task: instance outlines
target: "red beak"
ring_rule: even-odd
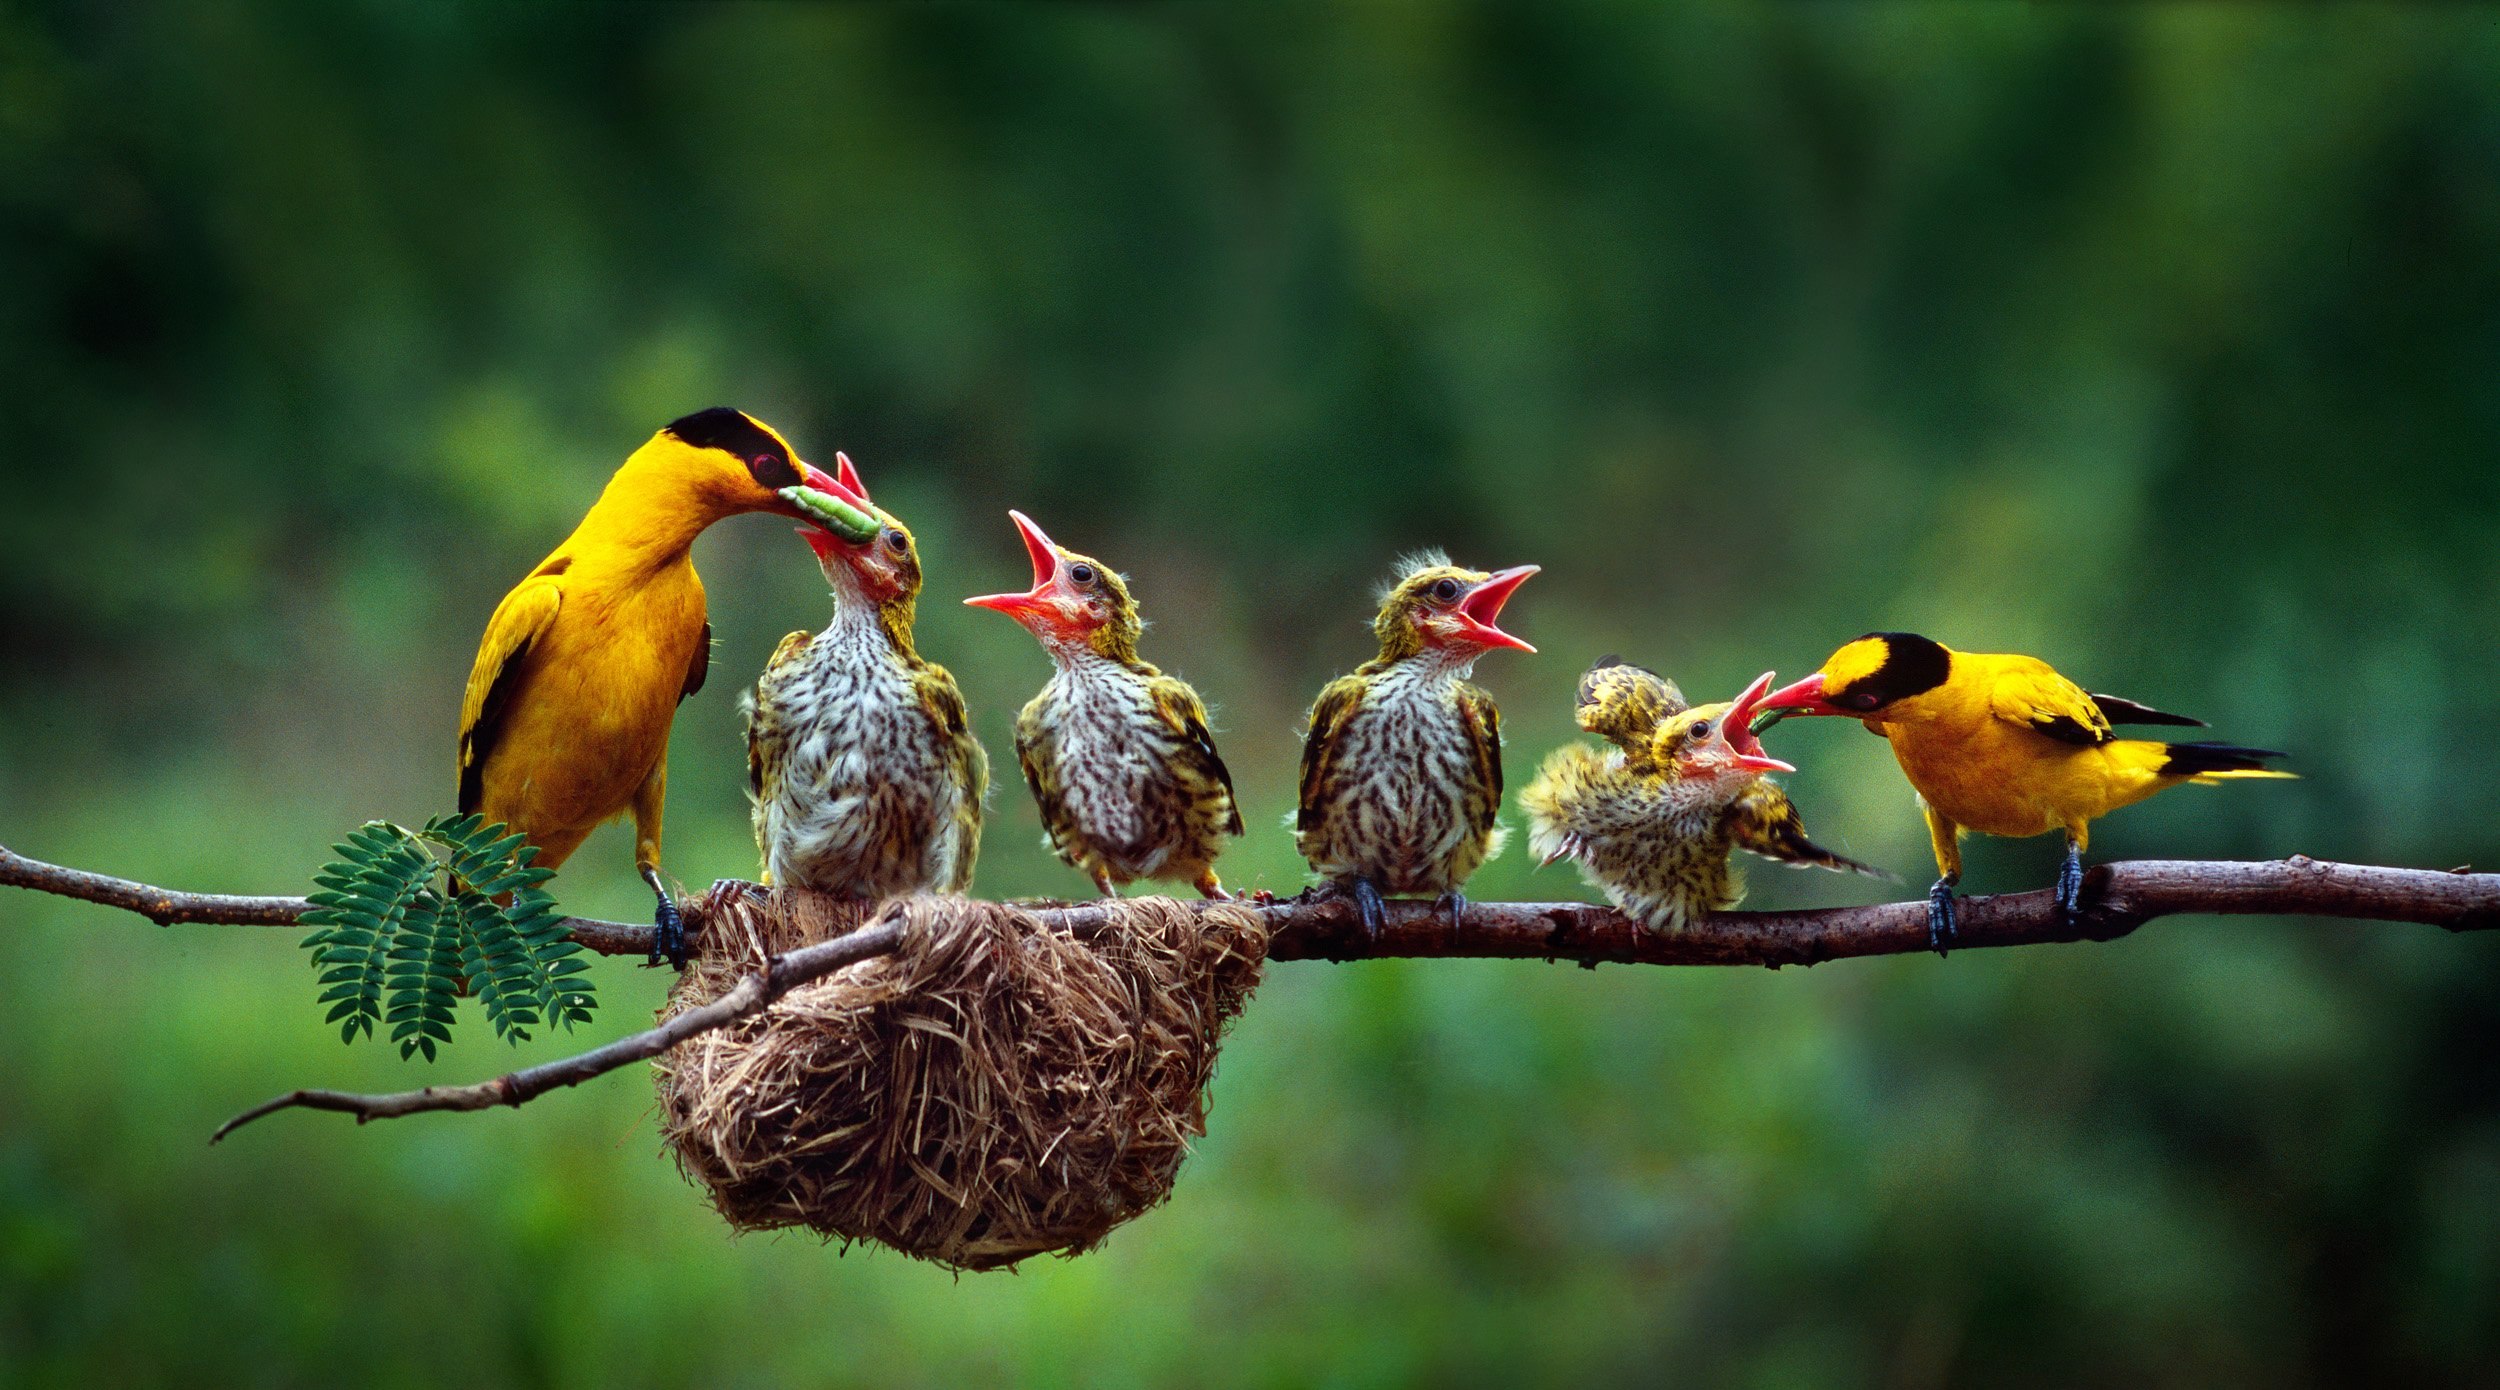
[[[1758,702],[1757,711],[1786,710],[1805,715],[1842,715],[1846,712],[1829,705],[1823,701],[1824,680],[1820,673],[1816,673],[1772,693]]]
[[[796,460],[803,486],[830,495],[874,516],[875,511],[853,465],[846,455],[837,451],[838,476],[830,475],[810,464]],[[822,563],[855,551],[858,547],[815,523],[796,528]],[[793,509],[792,515],[806,515]]]
[[[848,494],[844,499],[864,509],[869,505],[869,495],[852,462],[845,453],[837,450],[838,489],[826,489],[840,495]]]
[[[1053,542],[1028,516],[1012,508],[1009,514],[1024,541],[1033,572],[1033,588],[1026,593],[1002,593],[966,598],[963,603],[1005,613],[1021,622],[1028,615],[1042,610],[1056,585],[1059,568],[1058,552]]]
[[[1738,697],[1719,726],[1732,754],[1732,762],[1738,767],[1757,772],[1795,772],[1793,765],[1768,756],[1751,730],[1753,719],[1764,705],[1765,695],[1774,677],[1773,672],[1765,672],[1756,678]]]
[[[1512,593],[1528,578],[1539,572],[1540,566],[1528,565],[1507,569],[1493,574],[1460,599],[1453,612],[1460,621],[1461,634],[1468,640],[1485,648],[1506,647],[1532,653],[1537,649],[1525,641],[1498,628],[1496,619]]]

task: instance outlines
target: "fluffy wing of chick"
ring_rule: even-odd
[[[1896,876],[1819,846],[1808,838],[1796,809],[1783,790],[1767,780],[1759,780],[1729,806],[1726,823],[1737,846],[1759,856],[1797,867],[1817,867],[1839,872],[1854,872],[1888,880]]]
[[[1182,740],[1179,755],[1196,782],[1221,786],[1226,805],[1224,830],[1235,837],[1245,833],[1230,773],[1212,739],[1203,702],[1191,686],[1176,677],[1157,675],[1150,680],[1148,689],[1156,711]]]
[[[555,623],[561,608],[562,590],[553,576],[528,579],[505,595],[490,618],[464,691],[458,755],[458,808],[463,815],[476,810],[481,799],[483,767],[501,734],[502,716],[516,688],[522,663],[534,642]]]
[[[1324,812],[1325,790],[1330,784],[1332,767],[1345,726],[1359,707],[1364,685],[1361,676],[1342,676],[1325,686],[1311,708],[1301,759],[1296,829],[1305,834],[1316,829]]]
[[[1465,730],[1472,765],[1469,785],[1463,790],[1462,804],[1471,829],[1480,837],[1493,834],[1504,791],[1499,711],[1490,695],[1481,689],[1462,682],[1456,691],[1457,705]]]
[[[947,775],[961,792],[953,819],[962,838],[949,891],[964,891],[971,881],[978,849],[988,785],[987,753],[970,729],[968,713],[955,678],[942,666],[922,661],[913,672],[911,682],[921,707],[943,736]]]
[[[1655,672],[1610,654],[1601,658],[1584,673],[1577,688],[1576,721],[1581,730],[1605,738],[1630,754],[1644,753],[1650,735],[1660,721],[1690,708],[1675,683]]]

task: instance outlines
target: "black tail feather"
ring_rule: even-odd
[[[2161,775],[2186,777],[2233,771],[2267,771],[2267,760],[2285,757],[2285,753],[2218,742],[2167,743],[2168,757],[2160,769]]]

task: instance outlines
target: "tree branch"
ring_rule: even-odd
[[[257,926],[297,926],[311,905],[302,897],[206,894],[183,892],[35,860],[0,846],[0,885],[24,888],[134,912],[161,926],[191,923]],[[649,954],[653,932],[651,926],[568,917],[564,921],[573,939],[599,954]]]
[[[1363,941],[1353,903],[1341,896],[1307,892],[1291,898],[1249,900],[1270,929],[1270,959],[1491,958],[1568,960],[1581,964],[1805,966],[1833,959],[1923,952],[1928,944],[1924,901],[1799,911],[1717,913],[1680,934],[1649,931],[1607,907],[1583,903],[1476,903],[1457,927],[1430,901],[1393,900],[1379,941]],[[1966,898],[1960,904],[1957,949],[2115,939],[2160,916],[2190,913],[2354,918],[2435,925],[2458,932],[2500,929],[2500,875],[2344,864],[2296,857],[2281,861],[2128,861],[2090,869],[2076,918],[2061,918],[2048,891]],[[767,1007],[792,988],[896,947],[901,931],[889,912],[869,927],[777,957],[714,1003],[595,1050],[479,1084],[382,1095],[297,1090],[236,1117],[216,1135],[282,1108],[329,1109],[369,1120],[433,1110],[471,1110],[519,1104],[555,1088],[574,1085]],[[42,863],[0,849],[0,883],[125,908],[157,923],[294,924],[308,907],[303,899],[189,894]],[[568,919],[575,940],[609,954],[647,954],[652,929],[636,924]],[[1101,902],[1027,904],[1045,924],[1081,937],[1104,930],[1110,917]],[[689,930],[700,932],[715,895],[681,903]]]
[[[713,1002],[680,1014],[655,1027],[580,1054],[470,1085],[373,1095],[325,1090],[295,1090],[241,1113],[220,1126],[209,1139],[214,1145],[240,1126],[281,1110],[300,1107],[353,1114],[359,1123],[427,1111],[464,1111],[519,1105],[555,1089],[573,1086],[632,1062],[654,1057],[683,1041],[762,1010],[794,988],[862,960],[891,953],[900,945],[902,931],[898,907],[858,930],[772,958],[761,972],[749,975]]]

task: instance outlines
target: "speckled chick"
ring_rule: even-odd
[[[1581,722],[1620,731],[1627,748],[1611,752],[1580,743],[1555,750],[1520,797],[1530,825],[1531,847],[1547,864],[1568,857],[1617,907],[1655,929],[1679,931],[1701,916],[1736,905],[1744,887],[1730,854],[1738,848],[1794,865],[1878,872],[1815,845],[1805,834],[1792,802],[1764,773],[1794,769],[1766,755],[1749,731],[1753,710],[1771,682],[1767,673],[1735,701],[1663,712],[1646,740],[1636,740],[1607,695],[1650,694],[1673,686],[1639,667],[1602,665],[1583,684]]]
[[[1504,603],[1538,567],[1523,566],[1488,574],[1452,565],[1438,554],[1409,560],[1383,597],[1374,624],[1380,653],[1324,688],[1309,712],[1295,822],[1298,848],[1317,873],[1355,898],[1365,931],[1376,938],[1384,919],[1382,893],[1442,895],[1456,920],[1465,908],[1460,889],[1471,874],[1501,848],[1497,819],[1503,788],[1498,710],[1490,695],[1467,680],[1477,659],[1491,648],[1535,649],[1495,625]]]
[[[1214,744],[1203,703],[1191,686],[1139,658],[1136,647],[1144,625],[1123,578],[1100,562],[1058,546],[1023,512],[1010,511],[1033,566],[1034,586],[1027,592],[978,596],[964,602],[1006,613],[1033,634],[1056,665],[1053,676],[1019,714],[1015,733],[1018,760],[1041,815],[1048,846],[1066,863],[1089,875],[1105,897],[1140,879],[1188,881],[1209,898],[1228,898],[1212,865],[1226,842],[1244,832],[1229,772]]]
[[[821,633],[793,632],[779,645],[749,700],[747,730],[753,823],[767,881],[865,899],[967,888],[977,856],[988,777],[987,755],[971,732],[959,688],[947,669],[919,657],[912,640],[921,571],[912,535],[897,519],[870,504],[851,463],[842,458],[839,479],[882,526],[859,544],[818,533],[805,533],[833,590],[833,616]]]

